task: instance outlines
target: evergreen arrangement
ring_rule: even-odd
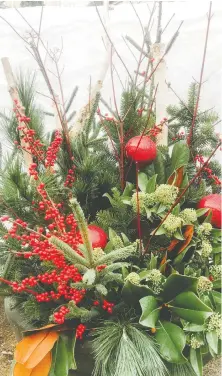
[[[19,96],[25,109],[25,115],[21,115],[21,109],[16,100],[11,117],[2,115],[2,126],[13,149],[3,162],[0,187],[1,235],[1,265],[0,290],[2,295],[9,296],[10,306],[20,317],[19,325],[25,337],[16,345],[13,375],[34,375],[67,376],[72,369],[75,374],[103,376],[128,376],[201,375],[205,357],[218,355],[221,347],[221,273],[220,238],[221,217],[218,169],[217,162],[210,159],[220,145],[210,123],[216,121],[216,115],[209,112],[199,114],[192,143],[188,146],[187,139],[195,94],[195,85],[191,86],[188,106],[169,107],[169,118],[156,125],[153,109],[141,105],[144,101],[144,92],[138,92],[132,87],[123,92],[120,113],[109,116],[102,113],[98,95],[79,134],[74,139],[62,129],[45,134],[42,111],[35,105],[34,80],[28,81],[21,76],[18,85]],[[167,122],[169,129],[169,147],[157,146],[156,140]],[[24,163],[25,152],[32,156],[32,162],[27,170]],[[91,359],[90,368],[81,373],[88,360]],[[88,349],[82,361],[84,346]],[[183,126],[182,139],[177,140]]]

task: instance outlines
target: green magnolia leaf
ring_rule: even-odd
[[[152,296],[147,296],[143,298],[139,301],[142,311],[142,314],[139,321],[140,324],[146,327],[155,328],[157,320],[158,320],[160,312],[156,298],[155,298]]]
[[[221,293],[216,291],[212,291],[211,294],[212,295],[215,306],[217,312],[221,312],[221,305],[222,299],[222,295]]]
[[[190,362],[197,376],[202,376],[203,369],[203,365],[201,351],[199,347],[199,349],[195,349],[191,348],[190,351]]]
[[[198,279],[196,278],[191,277],[178,274],[171,274],[167,279],[164,285],[162,295],[165,302],[168,302],[176,297],[176,296],[184,291],[192,291],[196,293],[197,291],[197,285]]]
[[[197,217],[201,217],[202,216],[206,213],[207,213],[209,209],[208,208],[205,208],[201,209],[196,209],[196,211]]]
[[[131,281],[126,281],[126,282],[123,287],[122,291],[122,295],[123,299],[127,304],[132,305],[138,304],[139,300],[144,297],[147,296],[151,295],[153,296],[154,294],[152,290],[146,286],[140,285],[136,285],[130,282]]]
[[[146,186],[146,193],[153,193],[155,191],[156,187],[156,185],[157,175],[153,175],[148,181],[148,182]]]
[[[214,352],[216,355],[218,352],[218,336],[216,332],[217,331],[210,331],[212,332],[207,332],[206,335],[207,342],[209,346]]]
[[[180,167],[188,164],[190,156],[190,152],[188,147],[185,143],[181,142],[178,142],[174,145],[171,158],[171,173],[175,170],[176,170]]]
[[[215,280],[217,281],[213,281],[213,288],[216,289],[220,289],[221,287],[221,280]]]
[[[180,212],[180,204],[178,204],[173,208],[172,213],[173,214],[176,216],[178,216]]]
[[[158,184],[162,184],[165,183],[166,178],[165,165],[165,161],[161,152],[159,151],[158,150],[157,155],[156,159],[153,162],[155,172],[157,175],[157,182]]]
[[[76,337],[75,332],[74,332],[64,335],[61,336],[64,342],[65,342],[68,358],[68,366],[69,370],[76,370],[77,368],[77,367],[74,355],[76,342]]]
[[[193,332],[200,332],[204,331],[204,325],[199,325],[187,322],[184,323],[184,320],[180,320],[183,322],[183,329],[184,331]]]
[[[152,215],[152,211],[150,209],[146,208],[145,208],[147,219],[150,219]]]
[[[157,231],[155,234],[156,235],[162,235],[166,233],[164,228],[162,225]],[[150,235],[152,235],[154,231],[150,233],[152,234]]]
[[[220,255],[221,251],[221,246],[220,245],[218,246],[214,246],[212,250],[214,254],[215,253],[219,253]]]
[[[184,240],[184,238],[181,231],[182,230],[178,231],[180,230],[176,231],[174,234],[174,237],[179,240]]]
[[[204,223],[211,223],[212,217],[212,211],[210,208],[209,212],[204,221]]]
[[[191,291],[187,291],[180,294],[171,302],[170,306],[171,310],[175,313],[181,318],[190,322],[200,325],[204,324],[205,320],[210,316],[211,316],[213,312],[212,312],[211,308],[206,305]]]
[[[171,363],[185,363],[187,359],[186,359],[182,353],[186,343],[186,337],[182,329],[178,326],[170,322],[164,321],[159,321],[158,324],[160,325],[157,331],[155,336],[156,340],[159,345],[159,350],[162,357],[166,360]]]
[[[220,238],[221,236],[221,231],[222,230],[213,228],[211,232],[211,233],[213,237],[217,237]]]
[[[158,256],[154,256],[153,252],[152,254],[151,252],[151,258],[149,263],[148,264],[148,269],[150,270],[155,269],[157,268],[157,264]]]
[[[54,366],[54,375],[57,376],[66,376],[68,375],[69,367],[69,359],[65,342],[61,336],[60,335],[58,342],[56,352],[56,356]]]
[[[138,185],[139,187],[142,192],[146,192],[146,187],[148,182],[148,178],[146,174],[142,172],[139,172],[138,177]]]

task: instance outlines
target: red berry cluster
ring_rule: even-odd
[[[114,305],[114,303],[109,302],[105,300],[103,300],[102,304],[102,308],[109,313],[112,314]],[[95,300],[93,303],[93,305],[98,307],[99,305],[100,307],[100,304],[99,300]]]
[[[103,302],[102,308],[109,313],[112,314],[114,305],[114,303],[111,303],[105,300]]]
[[[208,179],[212,179],[216,185],[221,185],[221,181],[220,180],[216,175],[212,174],[212,169],[211,169],[207,166],[203,168],[203,173],[206,174],[206,175]],[[194,159],[195,162],[199,162],[200,164],[200,166],[204,164],[205,163],[204,158],[202,155],[196,155]]]
[[[176,141],[181,140],[185,138],[185,134],[183,131],[179,133],[174,137],[173,136],[172,141]]]
[[[86,326],[82,324],[79,324],[76,329],[76,338],[78,339],[82,339],[84,333],[86,329]]]
[[[96,267],[96,270],[99,272],[106,268],[107,265],[103,264],[105,265],[100,265]]]
[[[36,171],[37,165],[36,163],[32,163],[29,167],[29,175],[32,176],[33,176],[34,180],[38,180],[38,172]]]
[[[65,320],[66,315],[71,311],[65,306],[61,306],[63,307],[60,307],[59,311],[55,312],[53,316],[54,320],[57,324],[63,324]]]
[[[58,129],[55,133],[55,137],[54,139],[48,148],[48,149],[46,152],[45,167],[54,167],[55,162],[57,158],[57,155],[58,153],[63,140],[61,136],[61,133]]]
[[[68,170],[68,176],[67,174],[66,179],[64,185],[66,187],[67,187],[71,188],[73,183],[74,183],[75,180],[74,175],[75,166],[72,167],[72,168]]]

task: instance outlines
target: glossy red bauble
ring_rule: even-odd
[[[212,216],[211,223],[214,227],[221,228],[221,201],[222,195],[220,194],[210,194],[210,195],[203,197],[199,202],[197,206],[199,208],[208,208],[212,210]]]
[[[93,225],[89,225],[88,227],[89,237],[90,240],[93,248],[102,247],[100,248],[105,248],[105,247],[107,243],[107,235],[103,229],[97,226]]]
[[[142,136],[140,135],[141,136],[136,136],[130,139],[126,145],[125,150],[127,158],[131,159],[135,162],[141,162],[150,163],[156,158],[157,152],[156,144],[147,136],[140,137]]]

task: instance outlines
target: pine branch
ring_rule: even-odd
[[[131,256],[136,255],[138,248],[138,244],[136,243],[132,244],[134,245],[127,246],[123,248],[121,248],[117,250],[112,251],[99,259],[96,263],[97,267],[98,265],[109,264],[118,260],[125,259]]]
[[[54,236],[49,239],[49,241],[50,243],[55,246],[57,250],[59,250],[63,254],[65,258],[75,265],[77,263],[86,267],[89,267],[87,260],[86,260],[72,249],[72,248],[61,240]]]

